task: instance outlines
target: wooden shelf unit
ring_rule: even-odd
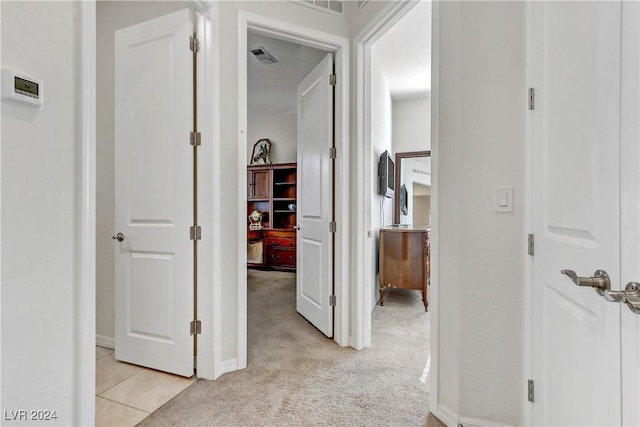
[[[251,165],[247,167],[247,228],[249,224],[248,215],[256,209],[263,213],[262,230],[248,232],[248,240],[253,242],[262,241],[262,263],[256,263],[248,264],[248,267],[280,270],[295,271],[296,265],[296,233],[297,215],[295,209],[290,209],[289,205],[296,205],[297,197],[297,163],[286,163],[284,164],[262,165]]]

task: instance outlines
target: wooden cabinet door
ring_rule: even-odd
[[[247,171],[247,189],[248,199],[268,199],[270,196],[270,169],[259,169],[257,170],[251,170]]]

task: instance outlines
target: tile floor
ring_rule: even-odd
[[[149,369],[114,360],[114,350],[96,346],[96,426],[134,426],[158,408],[181,392],[196,380],[195,376],[186,378]]]

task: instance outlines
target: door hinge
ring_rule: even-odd
[[[202,233],[201,231],[201,227],[199,226],[191,226],[190,229],[190,240],[201,240]]]
[[[190,50],[194,52],[195,53],[199,52],[200,48],[200,42],[198,38],[194,36],[190,36]]]
[[[535,88],[529,88],[528,91],[528,109],[531,110],[535,110]]]
[[[194,320],[190,322],[190,335],[192,336],[196,334],[201,334],[201,321],[199,320]]]
[[[191,133],[190,131],[190,145],[195,146],[200,146],[201,144],[201,133],[192,131]]]
[[[330,77],[330,84],[331,86],[335,86],[337,83],[337,78],[336,74],[331,74]]]
[[[332,233],[336,233],[337,227],[336,221],[332,221],[330,222],[329,223],[329,231]]]
[[[535,252],[535,244],[534,235],[532,234],[528,234],[528,255],[533,256]]]
[[[336,159],[337,157],[337,151],[336,147],[331,147],[329,151],[329,155],[330,159]]]
[[[528,401],[530,402],[534,402],[534,381],[532,380],[528,380],[527,387]]]
[[[337,306],[336,305],[336,295],[330,295],[329,298],[329,305],[333,307]]]

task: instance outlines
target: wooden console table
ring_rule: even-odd
[[[429,276],[429,248],[428,231],[427,227],[411,226],[402,226],[396,227],[391,226],[380,229],[379,254],[380,305],[384,306],[384,292],[387,287],[418,290],[422,292],[422,300],[427,311],[428,307],[427,290]]]

